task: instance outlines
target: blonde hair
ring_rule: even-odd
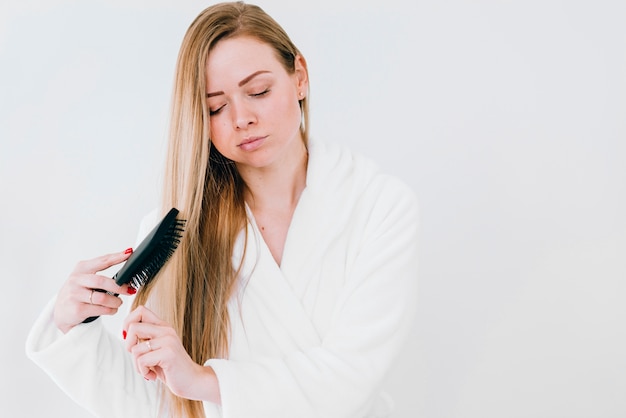
[[[184,236],[176,252],[160,274],[138,293],[134,305],[147,304],[175,328],[191,358],[200,365],[210,358],[225,358],[228,354],[230,324],[227,307],[238,276],[238,266],[234,266],[232,260],[235,241],[245,228],[247,221],[243,192],[244,183],[233,162],[220,154],[211,143],[209,113],[206,98],[206,63],[212,48],[222,39],[240,36],[252,36],[273,47],[279,60],[288,73],[294,73],[296,57],[301,54],[279,24],[257,6],[236,2],[216,4],[205,9],[191,24],[185,35],[178,56],[172,100],[170,129],[165,171],[162,207],[163,214],[172,207],[179,208],[182,218],[187,220]],[[161,410],[169,416],[204,417],[203,403],[176,397],[162,384]],[[306,146],[308,139],[308,103],[306,97],[300,101],[302,112],[301,134]]]

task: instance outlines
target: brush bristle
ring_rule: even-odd
[[[129,285],[137,291],[142,286],[148,283],[158,272],[161,268],[170,258],[180,243],[180,239],[184,230],[185,220],[179,220],[177,219],[166,232],[146,264],[141,267],[138,272],[133,275],[130,281]]]

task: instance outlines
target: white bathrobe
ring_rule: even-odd
[[[204,403],[207,418],[296,418],[317,417],[330,418],[385,417],[391,413],[392,402],[381,386],[386,373],[396,358],[410,330],[415,311],[417,295],[417,203],[414,193],[398,179],[384,174],[368,159],[355,155],[337,144],[312,142],[309,147],[307,182],[291,222],[280,266],[275,262],[249,211],[249,238],[239,290],[233,297],[230,305],[231,333],[229,359],[213,359],[205,362],[215,370],[219,382],[222,406]],[[105,417],[155,417],[157,413],[157,386],[136,373],[119,335],[111,335],[100,320],[77,326],[64,335],[52,325],[52,300],[33,326],[26,343],[27,354],[74,400],[95,415]],[[244,242],[240,238],[233,257],[235,263],[241,260]],[[143,223],[141,235],[147,233],[157,218]]]

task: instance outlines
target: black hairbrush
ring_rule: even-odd
[[[138,246],[133,253],[126,261],[122,268],[112,277],[118,285],[128,284],[132,287],[137,290],[142,286],[148,283],[160,270],[166,263],[172,255],[178,246],[184,230],[185,220],[180,220],[176,218],[179,212],[176,208],[172,208],[144,239]],[[98,318],[98,315],[84,319],[83,323],[91,322]],[[93,289],[96,291],[104,292],[112,294],[101,289]]]

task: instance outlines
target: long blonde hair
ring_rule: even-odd
[[[257,6],[237,2],[216,4],[207,8],[192,22],[183,40],[178,56],[172,100],[170,129],[163,190],[162,213],[176,206],[187,221],[184,236],[176,252],[160,274],[138,293],[133,306],[147,304],[176,329],[186,350],[195,362],[202,365],[208,358],[227,358],[230,326],[227,305],[237,279],[238,267],[233,265],[232,258],[235,241],[245,228],[247,221],[243,192],[244,184],[233,162],[220,154],[211,143],[209,113],[206,98],[206,63],[212,48],[222,39],[245,35],[254,37],[272,46],[278,59],[289,73],[295,72],[295,59],[300,53],[279,24]],[[176,397],[162,384],[161,410],[169,416],[204,417],[202,402]],[[300,101],[302,112],[301,134],[306,146],[308,139],[308,103],[306,98]]]

